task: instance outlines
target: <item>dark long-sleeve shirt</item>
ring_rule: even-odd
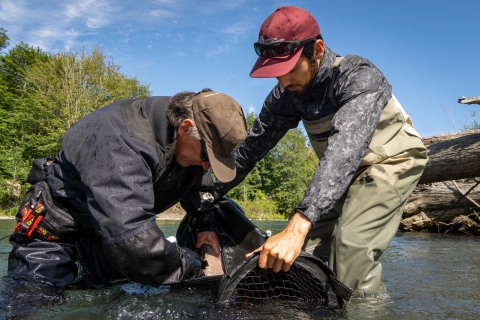
[[[346,191],[370,143],[384,107],[392,96],[391,87],[381,72],[370,61],[358,56],[346,55],[339,65],[333,88],[333,96],[337,103],[337,107],[332,104],[328,96],[328,89],[332,74],[336,55],[327,46],[318,71],[302,98],[298,99],[301,106],[301,112],[298,111],[293,103],[291,93],[277,84],[269,94],[243,145],[236,152],[237,177],[231,183],[214,182],[218,193],[224,194],[245,179],[246,175],[252,170],[256,163],[264,157],[290,129],[297,127],[302,118],[309,121],[320,119],[335,113],[328,139],[328,146],[318,165],[304,197],[294,210],[304,214],[313,224],[330,210]]]

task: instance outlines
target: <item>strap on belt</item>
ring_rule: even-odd
[[[15,233],[24,234],[27,238],[31,238],[34,233],[38,234],[39,236],[48,241],[54,241],[59,240],[59,237],[46,230],[46,229],[40,226],[39,225],[43,218],[46,212],[45,206],[39,202],[35,204],[26,201],[21,210],[22,214],[22,218],[17,224],[14,230]]]

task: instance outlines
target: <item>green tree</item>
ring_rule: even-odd
[[[41,50],[40,48],[31,46],[22,42],[14,47],[6,54],[0,57],[0,77],[7,86],[8,90],[18,96],[22,96],[24,94],[25,84],[25,77],[27,72],[31,66],[42,62],[48,60],[49,55]]]
[[[279,212],[289,218],[292,216],[294,208],[303,197],[307,187],[312,178],[313,174],[318,163],[318,159],[309,144],[305,135],[301,129],[295,128],[287,133],[270,153],[273,157],[271,173],[273,183],[267,192],[277,204]]]
[[[28,98],[24,93],[24,78],[27,71],[30,66],[49,57],[38,48],[34,48],[23,43],[15,46],[5,54],[3,51],[0,57],[0,206],[2,209],[11,208],[12,214],[15,210],[16,203],[21,193],[21,182],[24,181],[28,173],[31,160],[25,157],[26,149],[24,143],[24,134],[23,129],[29,125],[19,115],[18,110],[28,104]],[[4,29],[0,30],[0,47],[2,52],[10,42]]]
[[[68,128],[82,117],[100,107],[121,99],[147,97],[151,94],[148,85],[142,84],[135,78],[128,77],[120,72],[120,67],[114,63],[112,59],[108,60],[97,46],[90,54],[84,51],[78,53],[68,52],[60,52],[51,56],[49,60],[32,67],[26,78],[29,91],[35,96],[35,100],[45,102],[55,115],[65,123],[65,127]]]
[[[21,43],[0,57],[0,205],[4,210],[10,208],[10,212],[14,212],[18,198],[12,197],[12,192],[20,183],[26,189],[29,185],[24,182],[29,171],[33,159],[48,156],[53,157],[61,148],[61,139],[70,126],[85,115],[116,100],[145,97],[151,94],[149,86],[120,72],[120,67],[103,55],[100,49],[96,48],[90,53],[83,51],[79,53],[61,52],[54,54],[47,54],[36,48]]]
[[[6,33],[7,33],[7,30],[3,29],[5,28],[0,28],[0,52],[4,50],[9,44],[9,38]]]
[[[302,198],[315,170],[318,160],[305,135],[302,130],[297,128],[289,131],[272,150],[267,153],[263,159],[259,161],[243,182],[231,190],[228,195],[239,202],[244,208],[248,216],[253,219],[276,218],[281,217],[290,218],[296,205]],[[248,129],[252,125],[256,117],[253,113],[248,113],[246,117]]]
[[[263,190],[262,177],[261,175],[264,162],[262,159],[247,176],[244,181],[229,191],[228,196],[240,201],[244,204],[248,202],[256,199],[257,195],[257,190]],[[246,118],[247,130],[251,130],[250,129],[256,117],[255,113],[248,112],[245,118]]]
[[[22,110],[23,117],[30,117],[30,123],[34,123],[30,137],[35,138],[28,142],[37,154],[53,155],[59,151],[61,139],[68,128],[82,117],[91,112],[103,106],[122,99],[147,97],[151,94],[149,86],[141,83],[135,78],[128,77],[120,72],[120,67],[111,60],[107,60],[99,48],[94,48],[90,54],[84,51],[78,53],[68,52],[59,52],[51,56],[46,60],[31,67],[25,77],[25,87],[28,95],[34,103],[28,106],[27,110]]]

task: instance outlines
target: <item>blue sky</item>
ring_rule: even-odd
[[[357,54],[369,59],[382,71],[393,88],[393,92],[411,116],[419,133],[424,136],[460,130],[463,125],[472,123],[471,111],[479,111],[476,120],[480,119],[480,105],[461,105],[456,101],[463,96],[480,96],[480,24],[478,18],[480,0],[372,0],[302,1],[234,0],[212,1],[188,0],[142,0],[136,1],[116,0],[0,0],[0,27],[5,28],[12,44],[22,41],[52,53],[61,50],[77,51],[98,46],[121,67],[121,71],[149,85],[154,95],[170,95],[183,90],[197,91],[205,87],[228,94],[237,100],[246,111],[259,112],[265,98],[275,83],[276,79],[253,79],[248,75],[256,59],[252,43],[257,41],[259,28],[264,19],[278,7],[284,5],[295,5],[310,11],[319,23],[326,45],[340,55]]]

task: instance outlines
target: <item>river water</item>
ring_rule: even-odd
[[[214,295],[210,291],[188,288],[152,287],[135,284],[117,285],[106,289],[88,290],[67,290],[62,293],[33,289],[29,292],[21,294],[10,288],[10,283],[7,278],[7,254],[0,255],[0,319],[15,319],[19,318],[34,319],[480,319],[480,237],[473,237],[430,234],[398,233],[381,259],[384,268],[383,280],[389,290],[386,296],[379,298],[354,298],[342,310],[329,310],[315,306],[291,301],[268,301],[262,304],[239,306],[216,304]],[[277,234],[287,223],[283,221],[254,221],[260,228]],[[174,235],[179,221],[157,221],[166,236]],[[0,220],[0,237],[8,235],[14,227],[14,220]],[[10,245],[5,238],[0,243],[0,252],[10,251]],[[13,302],[11,296],[18,296]]]

